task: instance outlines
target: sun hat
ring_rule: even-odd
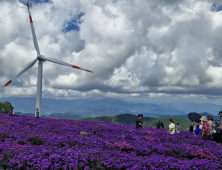
[[[207,121],[206,117],[204,116],[202,116],[200,120],[203,121]]]

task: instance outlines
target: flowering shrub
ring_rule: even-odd
[[[62,120],[43,118],[36,119],[35,117],[23,116],[10,116],[6,114],[0,114],[0,169],[62,169],[66,170],[73,169],[87,170],[92,169],[96,170],[102,169],[106,170],[119,169],[135,170],[150,169],[222,169],[222,149],[221,145],[211,141],[203,141],[201,137],[194,137],[192,133],[187,132],[183,132],[173,135],[167,134],[165,130],[160,130],[146,127],[143,129],[136,130],[134,126],[125,125],[125,142],[122,142],[122,125],[116,125],[109,123],[68,120]]]
[[[190,155],[194,157],[202,158],[203,159],[215,160],[218,158],[213,154],[209,151],[209,150],[205,148],[204,149],[197,147],[199,146],[193,145],[193,146],[189,144],[188,145],[186,148],[189,152]]]
[[[146,136],[144,137],[143,138],[149,141],[154,142],[158,140],[150,136]]]
[[[133,146],[132,146],[128,143],[125,141],[123,142],[117,142],[114,144],[108,143],[110,142],[106,142],[106,145],[105,146],[109,148],[115,148],[119,149],[124,152],[125,151],[128,153],[132,153],[130,154],[134,153],[131,151],[135,150],[133,148]]]

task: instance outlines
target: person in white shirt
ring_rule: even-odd
[[[196,134],[195,132],[197,124],[195,124],[194,120],[192,123],[193,127],[193,131],[194,137]]]
[[[212,134],[216,133],[215,129],[214,129],[216,126],[214,120],[213,122],[213,117],[214,116],[210,115],[208,117],[208,123],[210,126],[210,134]]]
[[[175,126],[172,119],[169,119],[169,124],[170,122],[169,127],[169,131],[166,132],[170,134],[175,134]]]

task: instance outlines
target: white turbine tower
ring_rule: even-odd
[[[62,61],[52,58],[45,58],[45,56],[41,55],[40,52],[34,27],[33,22],[30,11],[28,2],[27,1],[27,6],[29,14],[29,16],[31,27],[33,39],[34,45],[37,52],[37,58],[33,61],[23,70],[18,74],[6,83],[0,90],[9,85],[14,80],[31,68],[32,68],[36,61],[39,61],[38,66],[38,72],[37,89],[36,106],[39,110],[39,114],[41,117],[41,109],[42,91],[42,80],[43,62],[46,61],[47,61],[62,65],[82,70],[93,73],[92,71],[85,69],[79,67],[71,64],[66,63]]]

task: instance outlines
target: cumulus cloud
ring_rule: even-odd
[[[37,1],[30,1],[31,11],[38,40],[41,54],[47,57],[52,57],[93,71],[93,74],[46,62],[44,64],[43,96],[58,96],[63,97],[99,95],[106,96],[147,97],[178,94],[216,95],[218,91],[222,89],[221,77],[222,35],[220,34],[222,26],[222,18],[221,3],[210,0],[192,0],[182,1],[172,0],[164,1],[160,0],[116,1],[89,0],[83,1],[49,0]],[[37,56],[33,45],[27,9],[23,0],[14,0],[8,1],[0,0],[0,17],[0,84],[4,84],[33,60]],[[33,68],[12,83],[11,88],[26,89],[28,95],[34,95],[36,91],[37,63]],[[20,91],[16,94],[11,92],[9,88],[0,93],[4,95],[20,95]],[[66,29],[69,25],[73,26],[73,30]]]

